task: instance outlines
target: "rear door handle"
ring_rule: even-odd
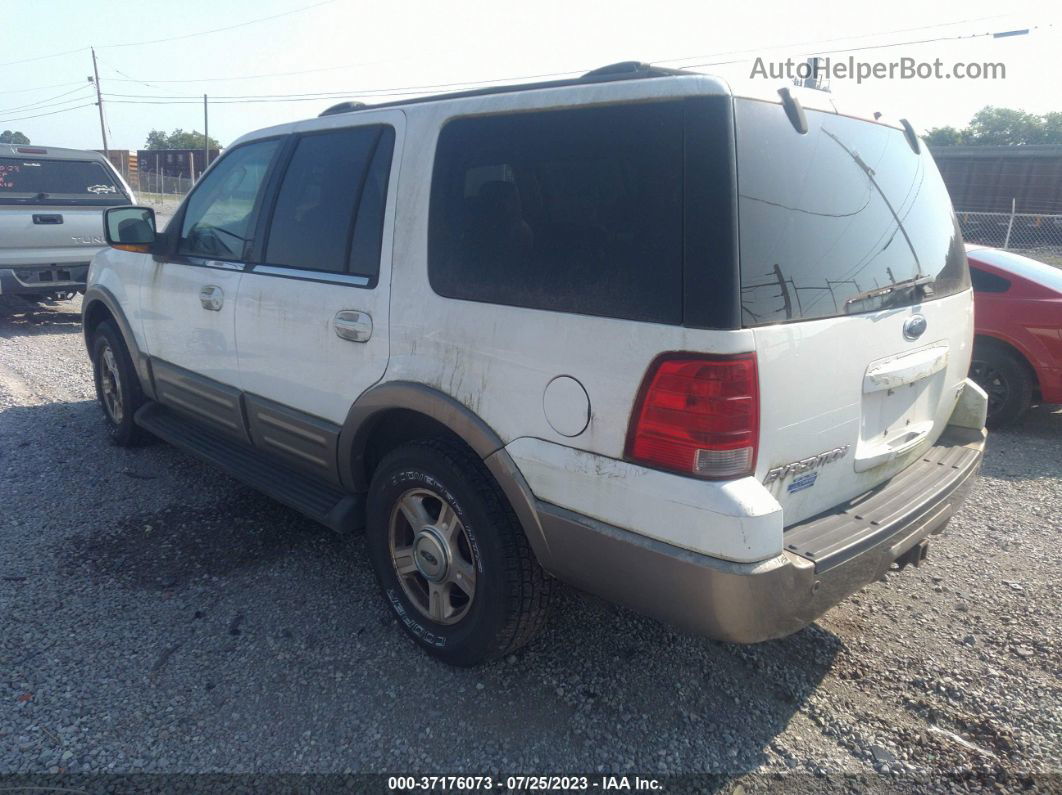
[[[60,214],[33,214],[32,219],[34,224],[43,225],[48,225],[63,224],[63,216]]]
[[[199,294],[200,301],[203,308],[212,311],[218,311],[222,308],[224,300],[224,295],[222,289],[215,285],[208,285],[201,288]]]
[[[368,341],[371,337],[373,328],[371,316],[367,313],[355,310],[341,310],[335,315],[334,326],[336,334],[342,339],[350,341],[363,343]]]

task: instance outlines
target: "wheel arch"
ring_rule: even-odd
[[[1040,388],[1039,376],[1029,356],[1017,345],[1013,342],[1000,336],[978,332],[974,338],[974,359],[978,348],[993,348],[1001,351],[1011,356],[1024,367],[1032,379],[1034,392],[1039,392]]]
[[[514,511],[540,564],[548,569],[549,552],[538,516],[535,499],[525,479],[505,449],[505,444],[495,431],[468,407],[437,389],[416,382],[392,381],[370,388],[353,404],[341,429],[338,442],[338,469],[341,483],[352,492],[368,491],[373,466],[386,451],[403,442],[428,436],[448,438],[467,446],[482,460]]]
[[[86,289],[82,305],[82,321],[84,342],[91,356],[92,339],[99,324],[109,319],[115,324],[128,350],[143,391],[150,398],[154,398],[148,358],[140,350],[130,324],[118,300],[110,290],[100,285],[92,285]]]

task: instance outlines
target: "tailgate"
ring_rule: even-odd
[[[972,300],[969,291],[904,309],[754,329],[760,371],[761,431],[756,474],[783,506],[786,526],[806,519],[865,492],[895,475],[920,457],[943,432],[963,386],[971,355]],[[926,330],[917,342],[904,338],[904,325],[916,316],[924,318]]]
[[[745,326],[753,329],[760,379],[760,435],[756,474],[783,506],[786,527],[802,521],[886,482],[922,455],[942,433],[967,375],[973,335],[972,299],[964,250],[948,195],[928,150],[903,128],[821,111],[806,111],[807,131],[798,131],[779,105],[748,100],[735,101],[738,159],[741,302]]]
[[[104,246],[102,219],[104,207],[80,207],[68,205],[43,206],[39,205],[0,205],[0,267],[88,262],[94,254]]]

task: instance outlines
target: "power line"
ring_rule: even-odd
[[[326,71],[335,71],[377,64],[379,60],[374,62],[364,62],[284,72],[267,73],[229,77],[215,77],[188,79],[172,79],[152,80],[151,82],[156,84],[220,82],[224,82],[250,80],[301,75]],[[132,82],[146,84],[144,81],[126,76],[127,79],[116,82]]]
[[[253,19],[227,26],[170,37],[158,39],[102,45],[99,49],[107,49],[131,47],[162,43],[181,40],[230,30],[303,12],[318,7],[336,2],[338,0],[321,0],[312,4],[269,16]],[[0,63],[0,67],[10,66],[33,62],[88,51],[90,47],[85,46],[78,48],[39,56]]]
[[[10,66],[38,61],[86,51],[90,48],[87,47],[82,47],[74,49],[35,57],[12,61],[0,63],[0,67]]]
[[[295,102],[346,98],[353,96],[405,96],[421,94],[435,89],[464,88],[499,83],[517,82],[528,80],[565,77],[587,71],[583,69],[563,72],[500,78],[486,80],[416,86],[406,86],[390,88],[340,90],[328,92],[267,95],[228,95],[212,97],[211,101],[220,104],[258,103],[269,102]],[[994,33],[964,34],[828,50],[816,50],[816,54],[823,55],[914,45],[943,41],[967,40],[995,35]],[[142,94],[108,94],[108,97],[123,97],[112,101],[127,104],[190,104],[199,102],[198,97],[191,95],[173,95],[165,96]],[[750,60],[746,58],[690,64],[684,66],[689,69],[738,63]]]
[[[76,110],[82,108],[94,106],[97,103],[91,102],[85,104],[63,109],[35,115],[4,119],[0,119],[0,124],[10,122],[43,117]]]
[[[702,55],[667,58],[649,61],[654,64],[674,63],[685,60],[755,52],[764,52],[867,38],[946,27],[999,18],[1007,15],[1002,14],[924,25],[868,34],[859,34],[848,36],[755,48],[719,52],[708,55]],[[214,77],[183,79],[163,79],[141,80],[114,70],[126,78],[116,82],[133,82],[143,85],[241,81],[301,75],[325,71],[334,71],[368,65],[364,62],[284,72],[265,73],[227,77]],[[493,80],[475,81],[424,86],[425,89],[442,88],[463,85],[475,85],[509,80],[536,79],[562,76],[588,70],[591,66],[587,69],[514,78],[501,78]],[[355,93],[369,93],[367,90]]]
[[[132,47],[176,41],[230,30],[291,15],[336,2],[336,0],[322,0],[316,3],[269,16],[249,20],[231,25],[208,30],[157,39],[107,45],[102,45],[99,49],[106,49]]]
[[[924,25],[874,33],[860,34],[787,44],[719,52],[710,54],[663,59],[649,62],[654,64],[665,63],[672,63],[680,61],[757,52],[766,52],[792,48],[834,43],[840,41],[847,41],[914,32],[996,19],[1009,16],[1005,14],[995,15]]]
[[[0,108],[0,113],[4,113],[22,111],[37,107],[35,106],[49,107],[48,103],[77,92],[82,91],[92,86],[86,83],[84,84],[79,84],[77,88],[71,90],[47,99],[44,99],[18,106],[4,108]],[[55,104],[66,104],[62,102]]]
[[[147,87],[155,89],[169,96],[177,96],[171,94],[164,89],[158,86],[148,82],[137,80],[126,74],[97,56],[97,60],[102,63],[116,73],[122,76],[122,78],[109,78],[112,80],[126,82],[134,82]]]
[[[0,95],[20,93],[26,93],[36,91],[42,91],[54,88],[59,88],[68,87],[72,85],[84,85],[79,81],[68,81],[68,82],[43,86],[33,87],[18,89],[0,91]]]
[[[20,113],[25,114],[34,113],[39,111],[65,109],[72,107],[72,103],[79,103],[89,99],[91,97],[83,96],[73,97],[67,100],[49,105],[30,108],[26,108],[17,110],[9,110],[5,113]]]
[[[324,92],[299,92],[288,94],[264,95],[258,94],[236,95],[222,95],[217,97],[226,99],[271,98],[281,99],[298,97],[315,98],[339,98],[355,95],[395,95],[404,92],[419,92],[440,89],[487,85],[492,84],[565,77],[585,73],[590,67],[580,69],[575,69],[563,72],[504,77],[481,80],[473,80],[436,84],[387,88],[339,90]],[[184,99],[195,99],[200,95],[161,95],[108,93],[107,96],[114,96],[159,99],[169,96]],[[146,85],[145,81],[133,81]]]
[[[912,46],[935,42],[966,40],[997,36],[992,31],[983,33],[964,34],[907,41],[895,42],[829,50],[814,50],[815,56],[883,49],[904,46]],[[718,61],[690,64],[686,64],[683,68],[697,68],[747,62],[751,58],[741,58],[725,61]],[[1038,30],[1040,26],[1031,26],[1029,30]]]

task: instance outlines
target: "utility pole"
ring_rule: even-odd
[[[209,167],[210,161],[209,131],[208,116],[208,97],[204,92],[203,99],[204,123],[204,165],[202,171],[204,171]]]
[[[94,74],[95,78],[94,83],[96,90],[103,146],[105,157],[109,160],[109,151],[104,118],[103,107],[97,63],[94,48],[91,48]]]

